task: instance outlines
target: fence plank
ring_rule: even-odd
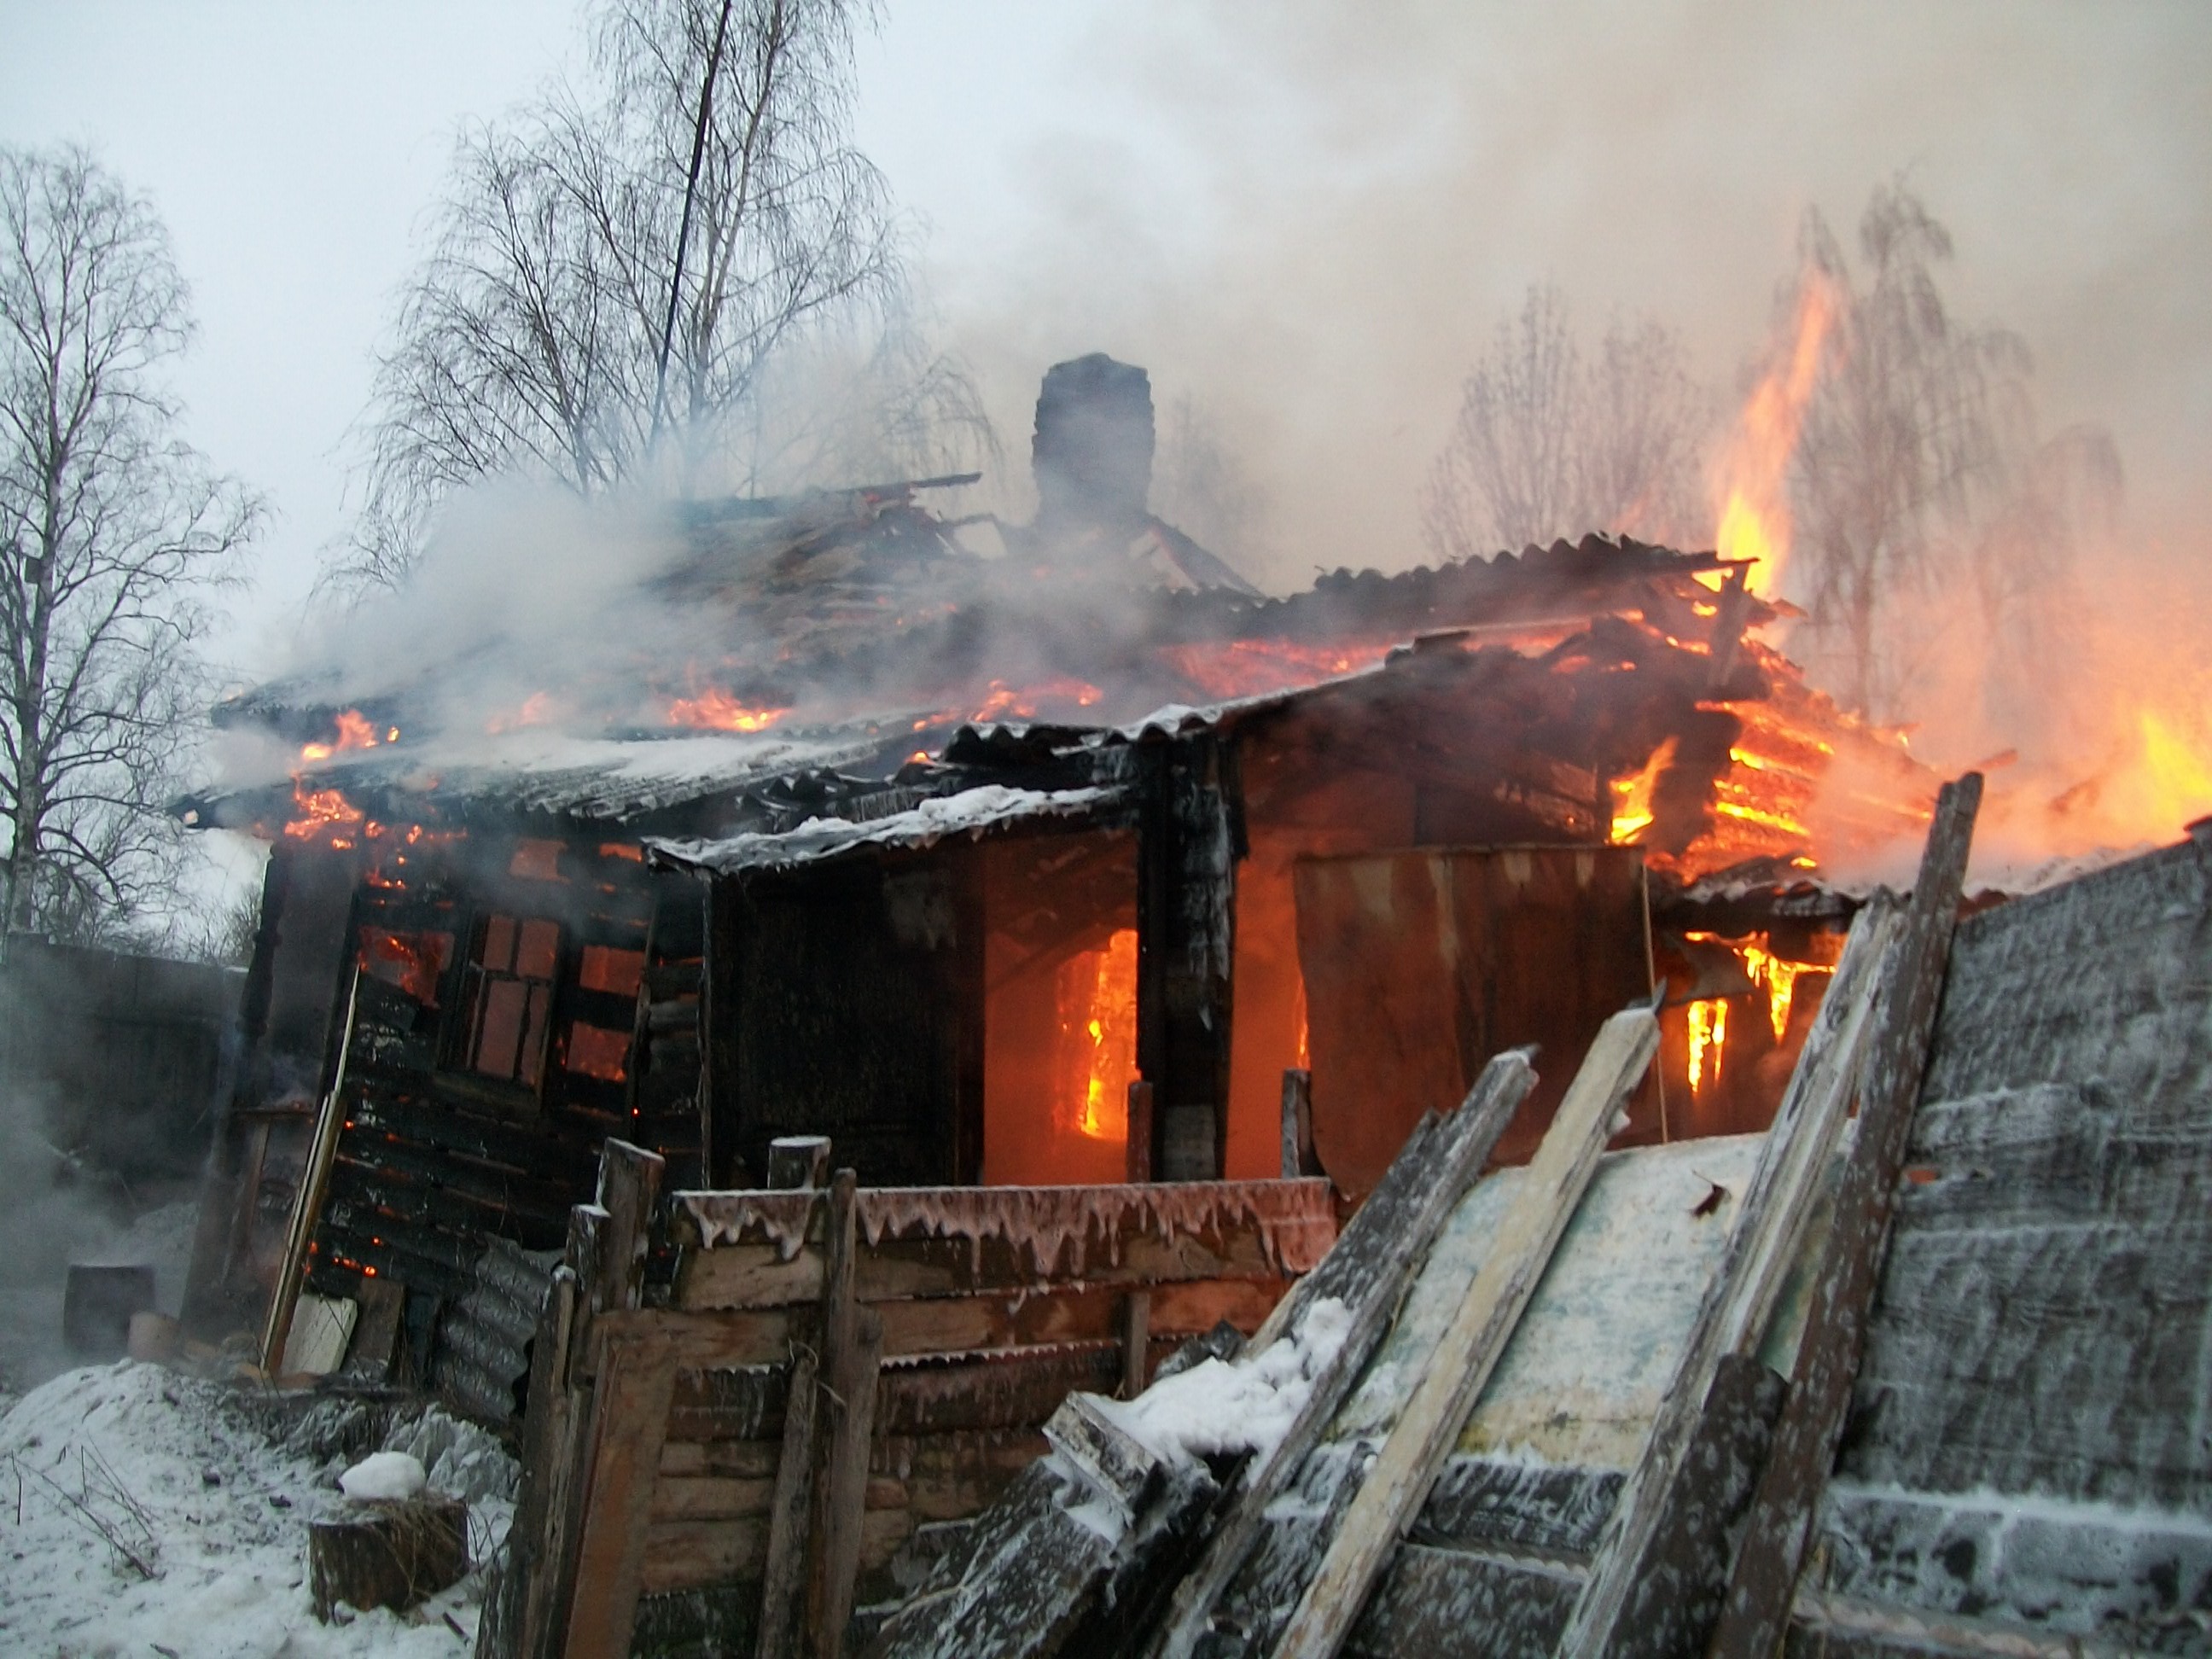
[[[810,1349],[800,1349],[793,1361],[766,1546],[757,1659],[787,1659],[797,1651],[796,1615],[802,1604],[806,1567],[805,1546],[811,1503],[817,1356]]]
[[[595,1431],[565,1649],[566,1659],[624,1659],[629,1651],[650,1516],[677,1366],[673,1350],[651,1340],[608,1340],[603,1346],[593,1404]]]
[[[1838,1142],[1872,1033],[1877,993],[1902,919],[1893,897],[1881,891],[1856,919],[1745,1193],[1740,1214],[1692,1327],[1674,1376],[1595,1556],[1592,1571],[1561,1640],[1559,1652],[1584,1659],[1649,1646],[1660,1606],[1680,1610],[1695,1598],[1672,1595],[1651,1580],[1657,1565],[1673,1548],[1660,1534],[1673,1491],[1690,1467],[1688,1457],[1724,1358],[1754,1352],[1765,1332],[1778,1292],[1804,1244],[1818,1190]]]
[[[1784,1636],[1819,1498],[1834,1460],[1863,1348],[1868,1309],[1879,1272],[1948,962],[1982,787],[1980,774],[1970,773],[1943,788],[1915,884],[1902,942],[1862,1091],[1858,1132],[1837,1199],[1835,1215],[1793,1371],[1790,1394],[1746,1526],[1712,1650],[1721,1655],[1771,1654]]]
[[[1656,1008],[1638,1006],[1607,1019],[1570,1087],[1457,1313],[1352,1503],[1275,1651],[1279,1659],[1329,1659],[1343,1643],[1381,1571],[1429,1493],[1437,1471],[1505,1346],[1591,1177],[1624,1102],[1647,1070],[1659,1042]]]

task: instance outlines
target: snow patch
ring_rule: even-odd
[[[979,835],[993,828],[1019,820],[1081,815],[1108,802],[1114,792],[1097,787],[1058,791],[1034,791],[988,784],[923,802],[906,811],[862,822],[815,816],[783,832],[750,831],[715,841],[648,839],[647,844],[655,853],[678,865],[723,872],[755,868],[785,868],[866,847],[921,848],[955,834]]]
[[[1321,1298],[1306,1310],[1296,1336],[1280,1339],[1256,1353],[1229,1362],[1209,1358],[1177,1375],[1156,1382],[1133,1401],[1101,1403],[1112,1421],[1165,1460],[1181,1460],[1249,1451],[1267,1462],[1308,1401],[1316,1379],[1337,1355],[1352,1325],[1352,1311],[1338,1298]]]
[[[361,1460],[339,1476],[339,1486],[348,1498],[359,1502],[408,1500],[420,1493],[427,1484],[427,1475],[422,1462],[410,1454],[397,1451],[378,1451]]]
[[[260,1659],[459,1659],[471,1651],[484,1583],[481,1571],[406,1613],[340,1612],[341,1623],[320,1625],[312,1609],[305,1559],[308,1522],[342,1515],[345,1505],[324,1456],[301,1445],[270,1443],[271,1416],[260,1400],[149,1364],[128,1362],[66,1372],[24,1396],[0,1425],[0,1651],[74,1658],[161,1652]],[[471,1504],[471,1559],[486,1561],[505,1533],[512,1504],[489,1498]],[[395,1438],[418,1426],[413,1420],[392,1431]]]

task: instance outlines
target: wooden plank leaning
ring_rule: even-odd
[[[1749,1513],[1711,1651],[1722,1656],[1766,1656],[1778,1650],[1786,1627],[1816,1508],[1844,1429],[1948,963],[1982,785],[1980,775],[1970,772],[1942,790],[1860,1095],[1860,1127],[1837,1196],[1835,1214],[1793,1369],[1790,1393]]]
[[[264,1374],[274,1377],[281,1372],[298,1297],[305,1280],[307,1254],[321,1212],[344,1115],[342,1108],[358,1012],[361,972],[357,963],[350,976],[340,1046],[331,1086],[320,1102],[303,1175],[296,1190],[276,1282],[262,1333],[259,1358]],[[254,1186],[242,1189],[250,1201],[258,1191],[258,1177]]]
[[[1249,1345],[1254,1351],[1299,1329],[1307,1311],[1323,1299],[1334,1299],[1351,1310],[1351,1322],[1336,1355],[1315,1379],[1308,1399],[1268,1460],[1248,1471],[1240,1492],[1222,1516],[1198,1565],[1178,1587],[1152,1652],[1173,1659],[1193,1654],[1206,1634],[1214,1611],[1265,1528],[1265,1515],[1313,1447],[1379,1346],[1438,1232],[1486,1164],[1492,1149],[1535,1081],[1528,1050],[1512,1050],[1492,1059],[1460,1108],[1449,1117],[1425,1116],[1328,1255],[1279,1304]]]
[[[1652,1578],[1655,1563],[1673,1553],[1660,1530],[1683,1481],[1695,1477],[1687,1455],[1712,1407],[1714,1383],[1725,1358],[1754,1355],[1766,1331],[1780,1291],[1803,1246],[1817,1194],[1838,1144],[1872,1034],[1878,992],[1903,920],[1896,899],[1881,890],[1855,920],[1845,949],[1802,1048],[1674,1375],[1595,1553],[1590,1573],[1558,1648],[1560,1656],[1595,1656],[1695,1650],[1710,1631],[1682,1629],[1697,1598]]]
[[[1601,1029],[1522,1181],[1463,1301],[1352,1502],[1274,1652],[1279,1659],[1331,1659],[1349,1634],[1370,1591],[1419,1509],[1521,1317],[1588,1185],[1627,1096],[1646,1072],[1659,1044],[1656,1002],[1615,1013]]]

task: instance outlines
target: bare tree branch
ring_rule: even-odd
[[[157,216],[82,152],[0,152],[0,791],[9,842],[0,875],[0,926],[78,938],[108,933],[169,889],[179,848],[164,808],[182,785],[210,688],[194,644],[212,619],[212,597],[233,580],[263,515],[259,503],[174,435],[179,412],[159,376],[191,338],[187,295]]]
[[[1675,540],[1695,533],[1698,447],[1710,418],[1707,400],[1691,379],[1679,339],[1655,321],[1613,325],[1589,362],[1574,340],[1564,296],[1553,286],[1532,287],[1519,317],[1499,326],[1491,349],[1464,382],[1461,408],[1447,444],[1433,465],[1423,502],[1427,539],[1441,557],[1465,559],[1601,530]]]
[[[703,131],[701,88],[723,9],[720,0],[599,0],[592,19],[588,88],[557,85],[506,120],[462,132],[428,254],[404,291],[366,426],[365,501],[354,537],[328,573],[338,587],[395,585],[410,567],[439,501],[455,487],[495,474],[540,477],[586,497],[647,483],[689,493],[753,486],[812,434],[823,453],[872,444],[856,432],[826,438],[824,399],[809,397],[805,415],[763,405],[769,387],[790,388],[787,362],[823,356],[866,365],[871,389],[882,392],[896,367],[913,371],[888,397],[905,412],[945,410],[939,446],[966,444],[981,405],[955,365],[912,348],[897,237],[883,178],[849,143],[854,33],[873,14],[861,0],[736,0]],[[655,422],[659,354],[673,295],[664,421]],[[672,289],[687,195],[692,199],[691,256]],[[836,417],[881,427],[849,404]],[[696,191],[687,191],[697,144]]]
[[[2006,330],[1966,328],[1952,314],[1937,283],[1937,267],[1954,253],[1949,234],[1901,179],[1876,189],[1860,222],[1863,275],[1857,276],[1817,210],[1808,213],[1802,239],[1802,282],[1824,281],[1838,301],[1826,369],[1808,406],[1792,465],[1793,559],[1804,575],[1811,635],[1806,654],[1831,664],[1839,695],[1855,708],[1890,716],[1913,666],[1902,623],[1911,599],[1936,584],[1978,595],[1989,638],[2020,648],[2026,596],[2067,572],[2081,526],[2115,505],[2120,482],[2118,453],[2102,431],[2079,428],[2044,445],[2036,439],[2027,346]],[[1777,314],[1796,308],[1790,289]]]

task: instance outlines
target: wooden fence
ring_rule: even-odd
[[[1318,1179],[1064,1188],[857,1188],[850,1171],[785,1190],[676,1194],[660,1200],[657,1157],[610,1140],[595,1205],[577,1206],[536,1343],[523,1446],[525,1470],[505,1572],[489,1600],[477,1653],[489,1659],[712,1650],[836,1654],[856,1606],[897,1597],[897,1570],[926,1556],[932,1526],[975,1516],[1046,1448],[1040,1427],[1071,1391],[1134,1393],[1172,1348],[1224,1322],[1249,1334],[1336,1237],[1331,1185]],[[674,1252],[667,1305],[643,1305],[647,1255]]]

